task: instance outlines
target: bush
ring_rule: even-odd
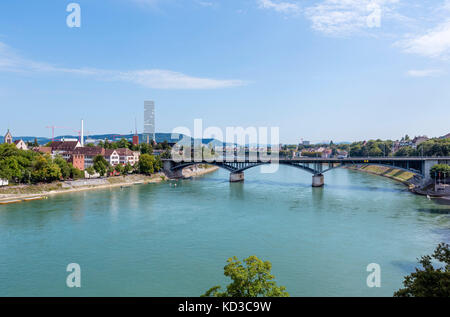
[[[228,259],[227,264],[224,268],[224,275],[231,278],[232,282],[227,287],[226,291],[220,292],[221,287],[217,286],[213,287],[205,293],[202,297],[256,297],[260,296],[267,297],[287,297],[290,295],[286,292],[286,288],[282,286],[277,286],[276,282],[272,280],[275,278],[270,272],[272,267],[270,262],[266,261],[264,262],[255,256],[251,256],[244,260],[246,267],[235,257]]]
[[[432,255],[423,256],[419,261],[421,268],[416,268],[415,272],[405,277],[405,279],[403,283],[405,288],[401,289],[394,293],[394,297],[450,297],[450,252],[449,245],[442,243],[437,247]],[[446,265],[445,266],[436,268],[431,264],[432,258]]]

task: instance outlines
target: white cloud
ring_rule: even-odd
[[[307,18],[311,20],[313,29],[331,35],[345,35],[357,32],[369,28],[381,26],[381,19],[392,13],[394,5],[400,0],[324,0],[316,5],[309,7],[305,10]]]
[[[188,76],[182,73],[165,70],[151,69],[153,70],[143,70],[124,72],[116,73],[114,77],[118,80],[122,80],[132,82],[149,88],[158,89],[210,89],[225,88],[245,85],[245,82],[240,80],[221,80]]]
[[[300,7],[296,3],[290,2],[283,2],[272,0],[258,0],[259,4],[259,8],[264,9],[271,9],[281,13],[296,13],[300,11]]]
[[[128,82],[154,89],[213,89],[243,86],[247,82],[240,80],[225,80],[190,76],[182,73],[168,70],[154,69],[150,69],[127,71],[106,70],[91,68],[69,68],[59,67],[46,63],[37,62],[22,58],[8,46],[0,42],[0,72],[21,72],[44,73],[64,73],[78,75],[89,76],[99,80],[108,81],[119,81]]]
[[[400,47],[407,53],[411,53],[433,58],[441,58],[446,59],[450,57],[450,20],[439,25],[433,29],[427,31],[423,34],[414,36],[410,36],[406,39],[397,42],[395,45]]]
[[[406,74],[410,77],[436,77],[442,75],[444,72],[442,70],[434,69],[425,69],[421,70],[409,70]]]
[[[196,3],[201,6],[207,7],[211,7],[215,5],[213,4],[215,3],[207,1],[203,1],[197,0]]]
[[[150,5],[152,6],[156,4],[159,0],[131,0],[131,1],[141,5]]]

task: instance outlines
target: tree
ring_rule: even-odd
[[[274,276],[270,274],[272,264],[268,261],[264,262],[255,256],[251,256],[244,260],[246,267],[235,257],[228,259],[227,264],[224,268],[224,275],[231,278],[232,283],[228,285],[226,291],[220,292],[221,287],[217,286],[213,287],[205,293],[202,297],[256,297],[260,296],[265,297],[288,297],[289,295],[286,291],[285,287],[281,286],[277,286],[275,280],[273,282]]]
[[[140,146],[140,153],[143,154],[153,154],[153,150],[152,146],[146,143],[142,143]]]
[[[163,169],[163,163],[160,157],[159,156],[155,158],[154,167],[154,171],[157,172],[158,172]]]
[[[413,155],[413,151],[412,147],[408,146],[403,146],[405,147],[401,147],[395,154],[395,156],[400,157],[404,157],[411,156],[412,153]]]
[[[154,156],[147,154],[143,154],[140,156],[139,163],[139,171],[141,174],[145,174],[149,175],[154,173],[154,166],[155,160]]]
[[[118,148],[130,148],[132,144],[129,142],[124,138],[123,138],[117,142],[116,141],[117,147]]]
[[[167,150],[161,154],[161,158],[164,159],[169,159],[173,156],[172,155],[170,150]]]
[[[100,176],[104,176],[106,173],[109,166],[109,164],[106,160],[102,155],[98,155],[94,157],[93,162],[93,167],[96,172],[100,174]]]
[[[130,174],[133,170],[133,166],[129,163],[127,163],[124,167],[124,174]]]
[[[122,174],[124,171],[124,166],[121,164],[119,164],[115,166],[115,171],[119,173],[120,174]]]
[[[76,179],[84,178],[84,174],[83,171],[82,171],[77,168],[75,168],[71,163],[70,166],[70,177],[75,180]],[[93,174],[95,172],[94,170]]]
[[[165,150],[169,150],[170,148],[170,147],[167,140],[166,140],[162,142],[162,149]]]
[[[48,155],[44,156],[40,156],[36,157],[32,164],[32,168],[31,177],[34,182],[50,182],[61,179],[62,175],[60,167],[56,163],[52,162],[52,159]]]
[[[65,160],[60,156],[56,156],[54,160],[54,163],[58,165],[61,171],[62,177],[62,178],[67,179],[71,176],[71,169],[68,162]]]
[[[90,177],[94,175],[95,173],[95,168],[94,170],[93,166],[88,166],[90,167],[86,168],[86,171]]]
[[[0,161],[0,178],[2,179],[6,179],[11,181],[14,180],[18,180],[22,177],[23,171],[20,166],[16,158],[14,157],[8,157]]]
[[[369,156],[374,157],[378,157],[383,155],[383,151],[377,146],[376,147],[372,147],[369,151]]]
[[[394,297],[450,297],[450,252],[449,245],[444,243],[440,243],[432,255],[422,256],[420,260],[418,260],[422,267],[423,268],[416,268],[414,272],[405,277],[403,284],[405,288],[401,289],[394,293]],[[446,265],[444,267],[434,268],[431,262],[432,258]]]
[[[430,174],[432,178],[445,178],[450,176],[450,165],[444,164],[435,164],[430,170]]]

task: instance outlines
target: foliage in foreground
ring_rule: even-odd
[[[401,289],[394,293],[394,297],[450,297],[450,252],[449,245],[444,243],[440,243],[432,255],[422,256],[419,262],[423,268],[416,268],[416,271],[405,277],[405,279],[403,283],[405,288]],[[435,268],[432,264],[432,258],[446,265],[446,266]]]
[[[202,297],[287,297],[290,295],[286,292],[286,288],[282,286],[277,286],[274,280],[274,276],[270,274],[272,266],[268,260],[264,262],[255,256],[251,256],[244,260],[246,267],[235,257],[228,259],[227,264],[224,268],[224,275],[231,278],[232,282],[227,287],[226,291],[220,292],[221,286],[216,286],[207,291]]]

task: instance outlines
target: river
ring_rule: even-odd
[[[311,175],[291,167],[282,166],[275,174],[261,174],[258,167],[245,172],[245,183],[229,184],[227,171],[221,170],[199,178],[169,183],[141,185],[120,189],[97,190],[52,196],[47,200],[0,206],[0,296],[199,296],[215,284],[225,285],[228,280],[222,275],[226,259],[232,256],[243,258],[252,255],[271,262],[277,283],[286,287],[291,296],[391,296],[402,284],[403,276],[413,271],[419,256],[431,253],[439,242],[450,242],[450,206],[436,204],[424,197],[411,194],[404,185],[382,177],[338,168],[325,174],[325,188],[311,188]],[[66,283],[66,265],[77,262],[81,268],[81,288],[67,288]],[[381,288],[369,288],[366,284],[368,263],[378,263],[381,267]]]

